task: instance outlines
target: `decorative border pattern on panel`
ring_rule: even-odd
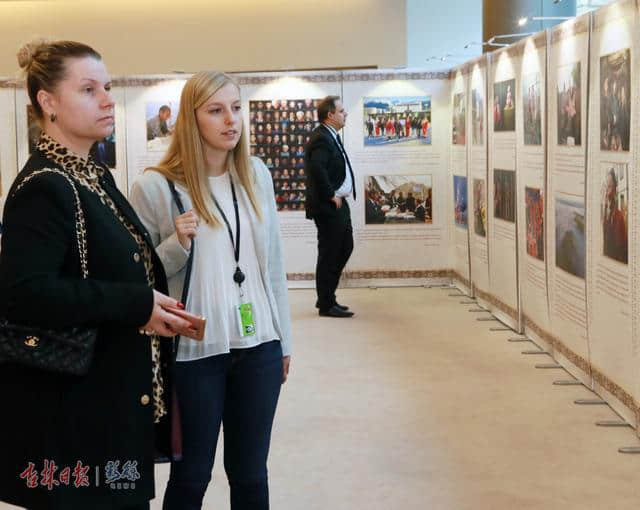
[[[456,271],[454,269],[453,274],[453,278],[458,281],[464,285],[470,290],[471,288],[471,281],[468,279],[464,277]]]
[[[415,278],[454,278],[454,271],[446,269],[438,270],[388,270],[381,269],[377,270],[355,271],[344,271],[343,277],[350,280],[367,279],[404,279]],[[315,273],[287,273],[287,281],[308,281],[315,280]],[[458,277],[461,281],[469,285],[468,281],[459,276]]]
[[[632,395],[631,395],[616,383],[610,379],[598,369],[595,367],[591,366],[591,374],[595,382],[596,382],[613,395],[623,404],[629,409],[638,414],[639,408]]]
[[[601,29],[603,25],[605,25],[619,18],[625,18],[631,13],[628,11],[635,9],[636,5],[636,0],[619,0],[608,5],[599,8],[593,12],[592,28],[594,32]]]
[[[192,74],[178,74],[174,77],[151,77],[147,78],[139,77],[117,77],[112,80],[112,85],[118,87],[149,87],[157,85],[161,83],[183,79],[188,79]]]
[[[553,345],[550,339],[550,335],[541,328],[527,315],[523,313],[523,319],[524,325],[534,332],[537,336],[551,345]]]
[[[452,76],[450,71],[443,72],[378,72],[356,73],[343,73],[343,81],[347,82],[362,81],[378,81],[401,80],[418,80],[441,79],[448,79]]]
[[[590,14],[586,14],[574,20],[568,21],[551,29],[551,43],[554,44],[561,40],[589,31],[589,26]]]
[[[490,294],[484,294],[484,296],[481,296],[483,299],[513,319],[513,320],[518,321],[518,315],[517,311],[513,308],[504,303],[500,300],[494,296]]]
[[[274,82],[286,76],[279,72],[275,73],[256,76],[249,76],[232,73],[228,73],[236,78],[237,82],[241,85],[262,85]],[[297,79],[304,81],[316,83],[333,83],[342,81],[342,76],[338,72],[333,74],[296,75],[295,74],[291,75]]]
[[[486,302],[490,302],[490,294],[480,289],[476,286],[474,284],[473,291],[474,289],[474,294],[481,299]]]
[[[629,393],[586,360],[572,351],[559,339],[553,336],[538,326],[535,322],[525,315],[524,320],[525,325],[538,335],[541,339],[548,343],[576,366],[592,378],[606,390],[614,396],[624,405],[638,416],[638,423],[640,423],[640,406]]]
[[[460,68],[464,74],[470,74],[477,65],[481,69],[485,69],[487,66],[487,55],[483,55],[478,57],[463,64]]]
[[[300,80],[315,83],[337,83],[343,81],[373,81],[449,79],[451,75],[450,71],[436,72],[368,72],[362,73],[338,71],[316,74],[300,75],[292,74],[288,75],[279,70],[271,73],[267,72],[260,75],[247,75],[247,73],[228,73],[234,76],[240,85],[262,85],[274,82],[286,76],[293,76]],[[176,80],[185,80],[191,77],[192,73],[178,73],[173,76],[153,76],[113,77],[112,82],[113,87],[149,87]],[[25,88],[24,80],[10,80],[4,81],[0,80],[0,88],[14,87]]]
[[[453,277],[453,272],[450,270],[446,270],[377,270],[355,271],[348,271],[344,273],[344,277],[348,279],[390,279],[413,278],[432,278]]]
[[[511,58],[515,58],[521,56],[524,50],[523,39],[506,47],[500,48],[490,53],[490,55],[492,62],[496,62],[499,57],[503,54],[507,55]]]
[[[288,281],[310,281],[315,280],[315,274],[313,273],[288,273],[287,272],[286,277]]]

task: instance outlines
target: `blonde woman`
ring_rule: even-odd
[[[232,510],[268,509],[267,459],[273,420],[281,385],[287,379],[290,356],[290,318],[280,236],[272,180],[268,170],[261,160],[249,157],[243,126],[239,86],[228,75],[217,72],[201,72],[190,78],[184,86],[174,137],[167,153],[159,165],[146,171],[132,186],[131,201],[149,232],[167,273],[171,296],[181,296],[189,251],[195,250],[185,310],[206,317],[207,326],[203,342],[182,338],[177,353],[175,379],[182,420],[184,460],[172,464],[170,478],[164,500],[164,509],[199,509],[211,476],[220,425],[224,423],[224,464],[230,485]],[[172,197],[167,180],[173,181],[187,213],[180,214]]]

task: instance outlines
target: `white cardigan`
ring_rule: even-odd
[[[258,219],[243,188],[237,185],[238,199],[243,201],[251,218],[252,230],[256,253],[274,323],[274,327],[280,339],[284,356],[291,355],[290,313],[279,223],[271,174],[260,158],[251,157],[256,186],[256,197],[261,207],[262,220]],[[182,294],[188,253],[179,242],[175,228],[175,219],[179,214],[165,177],[158,172],[150,170],[145,172],[135,180],[132,186],[129,199],[149,233],[160,259],[163,263],[168,280],[170,295],[179,300]],[[176,183],[176,187],[186,211],[192,209],[192,201],[186,189]]]

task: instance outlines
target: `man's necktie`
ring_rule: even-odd
[[[337,134],[336,139],[341,150],[345,158],[351,176],[352,182],[352,188],[354,200],[356,199],[356,189],[355,180],[351,165],[347,154],[344,148],[341,138],[339,134]]]

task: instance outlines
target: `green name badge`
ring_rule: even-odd
[[[236,310],[238,319],[239,331],[241,337],[247,337],[255,335],[256,330],[253,316],[252,303],[245,303],[238,306]]]

